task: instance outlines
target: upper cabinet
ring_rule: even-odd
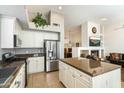
[[[19,24],[16,24],[16,20],[17,22],[16,18],[12,17],[2,16],[0,18],[0,24],[1,38],[1,48],[14,48],[14,34],[18,34],[16,30],[18,28],[16,26]]]
[[[37,12],[33,12],[28,10],[27,8],[26,10],[26,14],[28,23],[29,29],[38,30],[46,31],[57,32],[61,32],[62,29],[63,31],[64,25],[64,16],[60,13],[54,11],[48,10],[45,11],[44,9],[42,12],[38,11],[41,13],[42,13],[43,17],[45,18],[48,23],[48,26],[40,27],[35,27],[35,25],[33,21],[32,23],[32,19],[36,16]],[[46,12],[43,12],[44,11]]]
[[[21,44],[20,48],[31,48],[35,47],[34,44],[35,46],[34,41],[34,33],[31,31],[21,31],[19,35],[20,41],[21,39]],[[40,47],[41,47],[41,46],[40,45]]]
[[[64,26],[64,18],[62,14],[52,11],[50,11],[50,24],[51,26],[60,28]]]
[[[0,24],[1,38],[0,36],[1,40],[0,38],[1,42],[1,48],[42,48],[43,46],[44,39],[55,40],[59,40],[59,33],[52,33],[45,31],[47,32],[34,31],[30,30],[26,30],[22,29],[20,25],[18,20],[14,17],[11,17],[4,16],[0,17]]]
[[[64,37],[64,16],[61,14],[57,12],[52,11],[43,9],[41,13],[43,13],[43,14],[45,18],[48,23],[48,26],[41,27],[37,27],[36,29],[34,22],[33,24],[32,19],[36,16],[37,12],[38,11],[33,12],[26,9],[27,22],[29,26],[29,28],[27,29],[22,29],[21,25],[19,24],[20,22],[16,19],[18,18],[5,16],[0,16],[0,36],[1,44],[1,48],[42,48],[43,46],[44,39],[55,40],[60,40],[61,47],[63,45]]]

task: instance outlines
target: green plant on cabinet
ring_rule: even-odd
[[[43,18],[42,13],[37,12],[37,13],[36,17],[31,21],[34,22],[36,28],[39,27],[45,28],[44,27],[44,26],[48,26],[48,25],[47,21]]]

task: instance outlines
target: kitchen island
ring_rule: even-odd
[[[63,83],[65,87],[70,88],[120,88],[121,86],[121,68],[120,66],[108,63],[96,61],[84,58],[66,58],[64,59],[60,59],[59,66],[59,81],[60,79],[61,83]]]

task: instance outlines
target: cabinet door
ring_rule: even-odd
[[[68,69],[70,70],[67,70],[67,82],[66,80],[67,84],[67,87],[70,88],[74,88],[75,86],[75,80],[74,71],[72,69]]]
[[[29,64],[29,74],[34,73],[38,72],[37,71],[37,68],[36,59],[32,59],[34,58],[30,59]]]
[[[51,11],[51,15],[50,17],[51,23],[50,21],[51,25],[60,26],[59,27],[63,25],[64,25],[64,19],[63,15],[60,14],[56,12]],[[55,25],[55,24],[56,24],[57,25]]]
[[[24,64],[21,69],[21,83],[20,87],[23,88],[25,87],[25,64]]]
[[[80,81],[80,80],[76,78],[75,81],[75,88],[89,88],[82,82],[84,81]]]
[[[64,64],[61,64],[60,60],[59,62],[59,79],[63,84],[64,80],[64,69],[65,69],[63,65]]]
[[[68,86],[68,66],[65,64],[63,64],[63,83],[67,88]]]
[[[10,88],[24,88],[25,86],[25,63],[21,68],[17,75],[16,76],[14,80],[10,86]]]
[[[69,66],[61,62],[59,62],[59,79],[66,87],[70,88],[74,88],[75,84],[73,83],[75,83],[73,73],[75,72],[71,69],[69,69]]]
[[[121,86],[121,78],[120,71],[121,73],[120,69],[116,69],[116,70],[111,71],[95,77],[93,77],[93,87],[96,88],[120,88]],[[99,81],[100,81],[100,82],[99,83]]]
[[[63,78],[63,72],[62,74],[63,68],[61,62],[59,60],[59,81],[61,81],[62,82],[63,80],[62,76]]]
[[[30,31],[21,31],[20,37],[22,42],[21,47],[26,48],[30,48],[35,47],[34,40],[34,33]]]
[[[17,74],[16,78],[14,80],[10,86],[10,88],[19,88],[20,86],[19,87],[20,79],[20,74]]]
[[[44,33],[44,39],[54,40],[58,40],[59,38],[59,37],[58,33]]]
[[[44,70],[44,57],[41,57],[37,58],[37,72],[43,72]]]
[[[14,24],[15,20],[10,18],[0,18],[0,24],[1,38],[1,48],[13,48],[14,46],[13,39],[14,29],[15,25]]]
[[[35,32],[34,34],[35,38],[34,37],[35,42],[34,40],[35,46],[36,47],[43,47],[43,45],[44,33],[39,32]]]

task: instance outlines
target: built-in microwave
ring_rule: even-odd
[[[21,42],[22,42],[16,34],[14,36],[14,47],[21,47]]]

